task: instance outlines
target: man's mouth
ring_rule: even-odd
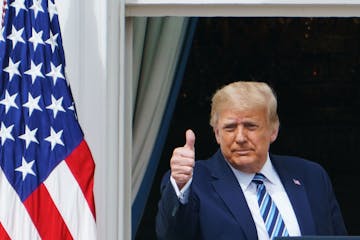
[[[242,155],[240,156],[244,155],[247,155],[252,151],[249,149],[242,149],[238,150],[233,150],[232,152],[238,155]]]

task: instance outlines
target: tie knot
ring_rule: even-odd
[[[263,183],[266,178],[263,174],[259,173],[256,173],[252,181],[258,185],[263,184]]]

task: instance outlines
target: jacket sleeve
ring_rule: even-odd
[[[156,218],[156,233],[159,240],[169,240],[186,239],[190,240],[193,239],[197,239],[198,227],[198,211],[196,198],[195,198],[191,186],[190,191],[189,200],[187,204],[181,204],[170,181],[170,175],[168,172],[163,178],[160,189],[161,193],[161,197],[158,204],[158,210]]]

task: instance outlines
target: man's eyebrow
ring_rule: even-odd
[[[237,125],[238,124],[234,121],[230,122],[228,122],[223,124],[223,127],[232,127]]]

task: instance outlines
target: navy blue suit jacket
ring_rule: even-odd
[[[189,240],[193,239],[200,240],[233,240],[253,240],[258,239],[255,225],[242,190],[235,176],[219,150],[208,160],[196,161],[190,192],[189,202],[183,205],[179,201],[169,180],[169,172],[164,176],[161,186],[161,198],[158,205],[158,212],[156,218],[156,230],[158,239],[171,240],[176,239]],[[298,221],[302,235],[347,235],[343,219],[328,176],[324,169],[318,164],[301,158],[285,156],[270,155],[270,159],[280,178],[290,200]]]

